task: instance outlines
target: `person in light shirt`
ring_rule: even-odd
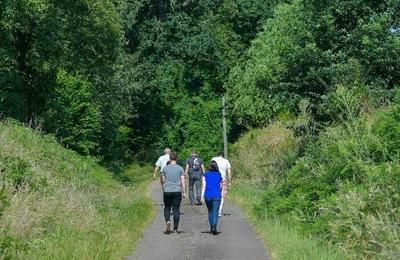
[[[160,156],[155,164],[154,172],[153,175],[153,179],[156,179],[157,172],[160,168],[160,173],[163,173],[163,171],[165,167],[170,159],[171,149],[169,148],[165,148],[164,151],[164,155]]]
[[[219,209],[219,216],[223,215],[222,209],[223,209],[224,198],[227,194],[228,193],[228,189],[231,187],[232,175],[231,165],[229,161],[228,160],[224,158],[224,153],[220,152],[217,157],[211,158],[213,159],[211,160],[216,162],[223,181],[222,188],[222,196],[221,203]]]

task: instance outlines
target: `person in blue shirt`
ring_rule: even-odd
[[[222,196],[221,191],[223,181],[220,171],[219,173],[218,165],[216,161],[211,161],[208,171],[203,175],[202,180],[202,199],[205,203],[207,207],[208,211],[208,215],[211,232],[214,236],[218,234],[217,229],[218,218],[218,214]]]

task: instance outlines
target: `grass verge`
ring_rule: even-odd
[[[235,202],[244,210],[247,217],[254,226],[256,231],[267,247],[269,255],[273,259],[291,260],[294,259],[320,260],[329,259],[346,259],[346,257],[341,253],[325,245],[315,237],[307,237],[303,235],[290,225],[290,223],[284,220],[267,218],[265,215],[261,217],[255,214],[254,207],[261,204],[260,199],[263,192],[262,188],[253,183],[237,180],[229,194],[229,199]]]
[[[150,168],[146,166],[131,165],[124,172],[125,184],[115,180],[110,172],[99,165],[96,159],[82,156],[61,146],[52,138],[26,128],[14,122],[9,121],[0,123],[0,259],[120,259],[133,253],[135,244],[154,215],[154,206],[147,193],[146,189],[150,179]]]

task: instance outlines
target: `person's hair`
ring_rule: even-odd
[[[171,153],[171,149],[169,148],[165,148],[164,151],[165,154],[170,154]]]
[[[177,157],[178,158],[176,153],[172,152],[170,155],[170,161],[177,161]]]
[[[218,165],[216,161],[212,160],[209,166],[208,170],[210,171],[214,171],[218,172],[219,170]]]
[[[220,152],[219,151],[218,156],[224,157],[224,152]]]

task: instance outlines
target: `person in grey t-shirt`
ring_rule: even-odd
[[[182,197],[185,197],[185,184],[184,171],[182,167],[177,164],[177,155],[174,153],[170,153],[170,164],[166,166],[161,174],[160,180],[163,187],[164,213],[166,224],[166,229],[165,233],[171,233],[171,224],[170,220],[171,212],[171,208],[172,206],[174,224],[173,231],[178,233],[178,228],[180,217],[180,208]]]

